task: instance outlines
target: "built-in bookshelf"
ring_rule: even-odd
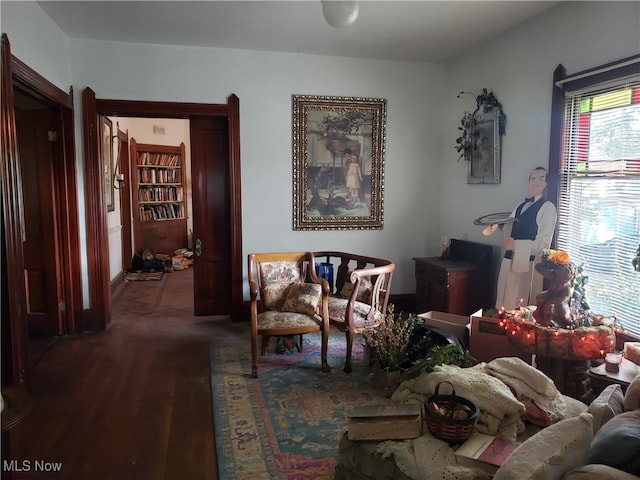
[[[148,248],[154,253],[165,253],[169,254],[175,250],[186,246],[187,230],[186,220],[187,216],[184,193],[185,187],[184,163],[185,155],[185,147],[183,142],[178,146],[168,146],[137,143],[133,137],[130,141],[132,173],[132,192],[134,223],[134,240],[136,252]]]

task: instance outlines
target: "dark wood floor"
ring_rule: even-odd
[[[13,479],[123,480],[157,480],[162,479],[217,480],[217,474],[208,357],[208,350],[216,323],[230,320],[193,316],[192,286],[193,278],[191,269],[165,274],[161,281],[128,282],[114,299],[112,322],[106,331],[62,338],[43,355],[31,372],[29,388],[36,400],[35,407],[26,419],[10,431],[11,460],[29,461],[30,471],[12,474]],[[60,473],[35,472],[36,461],[61,462]]]

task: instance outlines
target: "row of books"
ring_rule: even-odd
[[[138,191],[138,200],[141,202],[183,202],[183,188],[174,186],[170,187],[141,187]]]
[[[141,205],[139,211],[139,217],[140,221],[151,221],[160,220],[179,219],[184,218],[184,212],[182,204],[162,204],[160,205]]]
[[[165,153],[143,152],[138,154],[137,165],[147,165],[170,166],[180,166],[181,162],[181,155],[177,154]]]
[[[139,183],[181,183],[181,176],[179,170],[171,169],[163,169],[165,168],[155,169],[143,168],[138,170],[138,177]]]

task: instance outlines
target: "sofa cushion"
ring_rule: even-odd
[[[368,303],[370,302],[371,294],[373,286],[370,278],[366,277],[361,277],[357,295],[356,300],[361,302]],[[355,284],[348,282],[344,284],[344,285],[340,293],[341,298],[349,299],[353,291]],[[350,278],[351,272],[347,273],[347,278]]]
[[[583,465],[592,437],[592,415],[588,413],[583,413],[576,417],[565,419],[542,430],[528,439],[510,455],[496,473],[493,480],[560,480],[565,473],[578,466]]]
[[[566,406],[565,418],[569,418],[577,416],[584,412],[586,412],[588,408],[587,405],[579,400],[573,398],[565,395],[561,395],[564,401]]]
[[[638,375],[630,384],[625,393],[624,402],[624,410],[629,411],[634,410],[640,408],[640,375]]]
[[[592,401],[588,408],[588,412],[593,415],[593,434],[597,433],[601,427],[615,416],[623,412],[624,396],[620,385],[613,384],[606,387],[597,398]]]
[[[309,315],[314,315],[318,311],[318,307],[322,294],[322,285],[314,283],[291,283],[287,290],[281,311],[301,313]]]
[[[604,464],[632,474],[640,476],[640,409],[622,413],[603,425],[593,439],[587,457],[587,464]]]
[[[353,303],[353,324],[354,333],[357,334],[368,328],[372,328],[377,326],[385,320],[385,316],[382,312],[375,310],[372,321],[367,321],[367,316],[373,307],[365,303],[357,301]],[[330,321],[336,323],[346,323],[345,314],[348,300],[343,298],[331,296],[330,295],[328,305]]]
[[[286,292],[291,282],[274,282],[263,286],[261,293],[261,298],[263,306],[266,310],[280,310],[283,304]]]
[[[565,474],[562,480],[637,480],[638,477],[606,465],[596,464],[589,464],[574,469]]]

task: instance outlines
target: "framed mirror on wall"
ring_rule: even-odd
[[[293,162],[293,230],[326,230],[383,229],[384,169],[386,126],[386,100],[369,98],[293,95],[292,102]]]
[[[114,199],[114,187],[113,146],[113,128],[111,120],[105,116],[101,116],[101,150],[104,176],[105,196],[107,211],[110,212],[115,210]]]
[[[473,127],[471,129],[470,135],[472,143],[470,154],[470,158],[467,159],[467,184],[499,184],[501,180],[500,178],[501,166],[501,139],[499,123],[499,111],[495,109],[484,113],[477,113],[474,117]]]

